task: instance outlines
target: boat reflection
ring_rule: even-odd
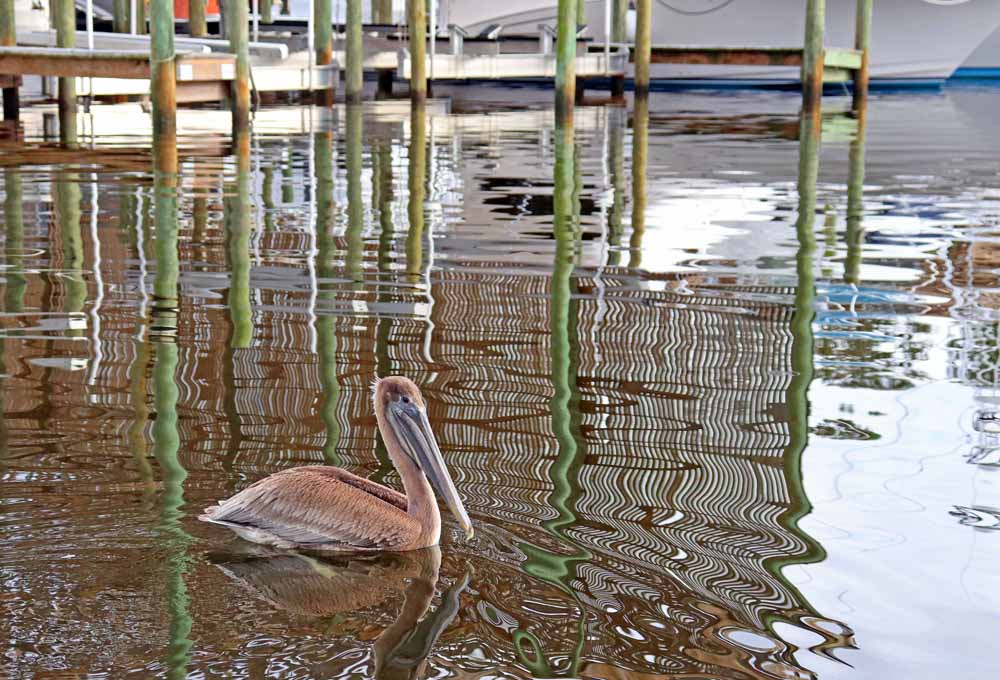
[[[298,553],[278,553],[262,555],[219,554],[210,556],[209,560],[232,579],[239,582],[272,605],[296,615],[320,619],[385,605],[402,595],[403,602],[395,621],[385,628],[372,644],[374,677],[384,680],[423,677],[428,658],[439,638],[454,620],[459,610],[460,600],[472,577],[471,567],[442,593],[441,601],[436,609],[431,609],[441,570],[441,553],[438,545],[429,548],[403,553],[389,553],[317,557]]]

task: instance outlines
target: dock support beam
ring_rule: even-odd
[[[867,110],[863,107],[856,112],[857,128],[855,139],[851,142],[849,156],[849,176],[848,185],[846,238],[847,252],[844,265],[844,283],[858,285],[861,281],[860,272],[864,235],[863,221],[864,217],[865,148]]]
[[[824,65],[825,52],[824,45],[825,21],[825,0],[808,0],[807,4],[802,73],[803,107],[808,110],[820,107],[823,89]]]
[[[372,9],[373,23],[385,25],[393,23],[392,10],[392,0],[372,0]]]
[[[206,4],[206,0],[189,0],[189,18],[188,31],[190,36],[195,37],[203,37],[207,35]]]
[[[14,7],[14,0],[0,0],[0,46],[16,46],[16,13]],[[19,93],[16,85],[3,89],[3,115],[5,120],[15,120],[19,118]]]
[[[363,55],[362,30],[362,0],[347,0],[346,53],[346,88],[345,95],[347,104],[356,104],[361,102],[363,91]]]
[[[647,184],[646,180],[647,170],[649,113],[649,97],[636,94],[633,118],[632,158],[632,209],[631,222],[632,230],[629,247],[630,252],[629,267],[635,269],[641,267],[642,253],[642,245],[645,229],[645,214],[647,202]]]
[[[274,23],[273,12],[273,0],[262,0],[262,1],[259,7],[260,17],[259,16],[260,23],[269,25]]]
[[[627,22],[628,0],[614,0],[613,4],[612,23],[612,27],[610,39],[611,42],[619,45],[627,42]],[[625,92],[625,74],[612,76],[611,81],[611,96],[616,98],[623,97]]]
[[[251,99],[250,94],[249,36],[248,19],[248,3],[243,0],[228,0],[228,6],[225,13],[229,24],[227,30],[230,40],[230,49],[236,56],[235,78],[232,84],[232,110],[234,131],[248,129],[250,122]]]
[[[576,97],[575,93],[576,89],[575,64],[577,44],[576,29],[576,22],[577,0],[559,0],[558,7],[557,45],[556,49],[557,63],[555,83],[556,95],[555,109],[557,123],[572,117]]]
[[[650,80],[652,5],[651,0],[637,0],[636,7],[636,28],[634,56],[635,68],[635,96],[640,99],[649,95]]]
[[[60,140],[65,144],[76,143],[76,115],[77,111],[76,90],[76,79],[72,77],[59,77],[58,82],[58,101]],[[75,17],[75,5],[73,0],[55,0],[54,4],[55,12],[54,20],[57,36],[57,46],[63,48],[70,48],[75,47],[76,28]]]
[[[427,75],[426,52],[427,37],[426,32],[427,23],[426,6],[426,0],[408,0],[408,16],[410,43],[411,61],[410,95],[412,103],[420,103],[426,101],[427,95]]]
[[[130,0],[114,0],[112,8],[113,21],[112,26],[114,32],[121,33],[130,33]]]
[[[855,42],[855,49],[862,53],[861,68],[854,72],[854,98],[853,107],[858,112],[866,106],[869,87],[869,55],[871,35],[873,5],[872,0],[857,0],[857,8]]]
[[[172,0],[151,0],[151,36],[150,59],[153,142],[156,149],[157,171],[164,171],[160,167],[162,159],[164,168],[176,170],[176,83],[174,29],[174,14]]]
[[[322,66],[330,64],[332,60],[333,49],[332,30],[332,0],[315,0],[313,13],[314,46],[316,64]],[[316,102],[330,107],[333,103],[333,92],[328,90],[318,94]]]

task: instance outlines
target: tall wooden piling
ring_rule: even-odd
[[[651,0],[636,0],[636,20],[634,58],[634,75],[635,97],[640,98],[648,96],[650,83],[651,39],[652,9]]]
[[[188,31],[190,36],[195,37],[202,37],[207,36],[206,0],[189,0],[189,16]]]
[[[364,235],[365,226],[364,211],[364,195],[362,179],[364,146],[363,141],[363,119],[361,104],[350,104],[345,107],[345,140],[346,144],[345,165],[347,184],[347,254],[345,258],[348,275],[358,288],[364,281],[363,259],[365,250]]]
[[[77,112],[76,89],[76,79],[72,77],[59,77],[58,82],[58,104],[60,135],[60,140],[65,144],[71,144],[76,142],[76,116]],[[55,25],[57,46],[63,48],[71,48],[76,46],[75,4],[73,0],[55,0],[53,21]]]
[[[427,69],[426,56],[427,36],[426,31],[427,25],[426,0],[408,0],[408,16],[411,62],[410,92],[411,102],[420,103],[425,101],[427,97]],[[561,0],[572,2],[576,0]]]
[[[645,229],[645,213],[647,201],[647,184],[646,180],[647,168],[649,104],[648,97],[636,95],[633,123],[632,156],[632,232],[630,238],[630,253],[629,268],[637,268],[641,266],[642,254],[642,245]]]
[[[260,15],[259,18],[262,24],[274,24],[273,9],[273,0],[261,0],[259,8]]]
[[[235,78],[232,83],[232,111],[234,131],[249,129],[251,109],[249,48],[248,3],[244,0],[228,0],[226,19],[228,23],[227,30],[230,41],[230,51],[236,55]]]
[[[113,32],[124,33],[130,33],[130,0],[114,0],[112,7],[112,14],[113,18],[112,25]]]
[[[361,102],[363,91],[363,54],[362,31],[362,0],[347,0],[346,53],[346,86],[345,95],[347,104],[357,104]]]
[[[314,39],[315,61],[317,65],[326,65],[332,62],[333,45],[332,38],[332,0],[315,0],[313,7],[313,21]]]
[[[856,15],[855,49],[862,53],[861,68],[854,72],[853,77],[854,84],[853,103],[855,111],[865,109],[869,87],[869,67],[873,6],[872,0],[857,0]]]
[[[577,42],[576,37],[576,17],[577,7],[576,0],[558,0],[558,14],[556,60],[557,60],[555,81],[556,99],[555,105],[557,121],[567,121],[572,115],[576,97],[576,85],[575,66]]]
[[[807,0],[805,31],[802,73],[803,106],[809,109],[820,108],[823,88],[825,50],[824,46],[825,24],[825,0]]]
[[[377,24],[390,24],[393,22],[392,11],[392,0],[372,0],[372,12],[373,22]]]
[[[176,167],[176,84],[174,30],[174,14],[172,0],[151,0],[151,40],[150,55],[153,140],[159,154],[173,154],[173,160],[168,162],[172,167]]]
[[[611,42],[619,45],[627,42],[627,24],[628,0],[614,0],[613,4],[612,21],[610,40]],[[625,77],[623,73],[622,75],[616,75],[611,77],[611,93],[612,97],[623,97],[625,92]]]
[[[14,7],[14,0],[0,0],[0,46],[16,46],[16,13]],[[5,120],[16,120],[19,116],[19,98],[18,87],[3,88],[2,98],[3,102],[3,114]]]

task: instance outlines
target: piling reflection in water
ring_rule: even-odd
[[[550,113],[442,115],[422,106],[395,116],[369,105],[337,111],[344,135],[317,114],[316,127],[297,137],[259,135],[262,168],[281,165],[280,187],[262,181],[265,230],[250,210],[257,181],[248,143],[238,140],[228,158],[196,157],[185,163],[177,194],[140,182],[118,186],[102,170],[105,260],[110,299],[102,309],[105,356],[95,388],[102,408],[100,427],[57,415],[51,419],[56,438],[16,464],[59,482],[41,497],[114,483],[126,491],[100,499],[101,514],[83,513],[116,564],[137,563],[135,576],[118,576],[135,600],[109,609],[115,627],[131,620],[145,637],[86,651],[62,649],[55,656],[90,667],[180,674],[232,667],[321,668],[330,676],[375,666],[388,675],[475,674],[501,667],[518,676],[608,677],[633,672],[804,678],[808,672],[775,624],[790,624],[834,649],[851,645],[850,630],[816,610],[783,571],[822,554],[796,522],[809,507],[797,467],[808,432],[806,417],[812,341],[816,139],[804,124],[798,232],[789,220],[780,254],[795,266],[720,274],[709,265],[657,272],[659,213],[641,178],[662,172],[653,149],[665,136],[640,106],[629,129],[624,112],[578,109],[572,126],[552,126]],[[322,561],[290,556],[226,558],[218,570],[191,545],[190,530],[214,552],[230,538],[189,521],[185,507],[206,503],[280,468],[327,461],[370,475],[380,462],[369,389],[372,376],[399,372],[423,386],[439,442],[477,524],[475,543],[456,542],[446,524],[438,595],[437,572],[393,556]],[[79,559],[40,577],[33,534],[74,518],[54,502],[19,519],[23,546],[11,565],[38,590],[74,601],[68,588],[92,568]],[[7,428],[22,441],[43,428],[39,370],[5,379]],[[56,282],[68,313],[89,310],[87,249],[73,248]],[[378,600],[339,609],[346,577],[376,579],[405,600],[402,613]],[[146,293],[144,267],[154,272],[153,333],[136,339],[135,311]],[[55,405],[80,407],[77,377],[56,371]],[[24,637],[41,650],[51,637],[81,634],[83,616]],[[25,306],[38,310],[47,296],[44,277],[26,273]],[[148,535],[151,475],[163,477],[155,537]],[[6,301],[12,294],[16,244],[8,216]],[[17,340],[21,365],[55,350]],[[43,229],[31,227],[23,237],[30,247],[49,248]],[[60,537],[69,546],[94,538],[90,525]],[[149,466],[145,433],[152,414],[155,467]],[[774,198],[776,216],[794,211],[794,197]],[[26,498],[35,489],[6,487],[7,498]],[[786,161],[798,147],[775,136]],[[597,158],[606,129],[609,158]],[[34,254],[22,263],[26,272],[40,263]],[[63,480],[69,460],[79,478]],[[66,198],[56,212],[73,217]],[[143,223],[151,202],[155,225]]]

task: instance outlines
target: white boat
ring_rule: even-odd
[[[995,79],[1000,79],[1000,28],[981,43],[957,71],[954,77],[980,79],[984,78]]]
[[[1000,28],[1000,0],[878,0],[874,5],[871,63],[871,76],[876,85],[922,85],[939,83],[951,76],[976,48]],[[803,43],[805,0],[653,0],[653,44],[721,46],[795,46]],[[557,0],[507,0],[498,4],[476,0],[441,0],[440,25],[457,24],[474,33],[492,24],[502,25],[505,34],[535,34],[540,24],[556,25]],[[653,78],[681,84],[707,80],[716,86],[730,81],[745,85],[749,80],[765,84],[791,83],[798,79],[798,69],[785,67],[701,65],[654,65]],[[856,0],[827,0],[826,45],[853,48]],[[601,41],[605,34],[605,0],[585,0],[588,34]],[[1000,55],[1000,32],[996,41]]]

